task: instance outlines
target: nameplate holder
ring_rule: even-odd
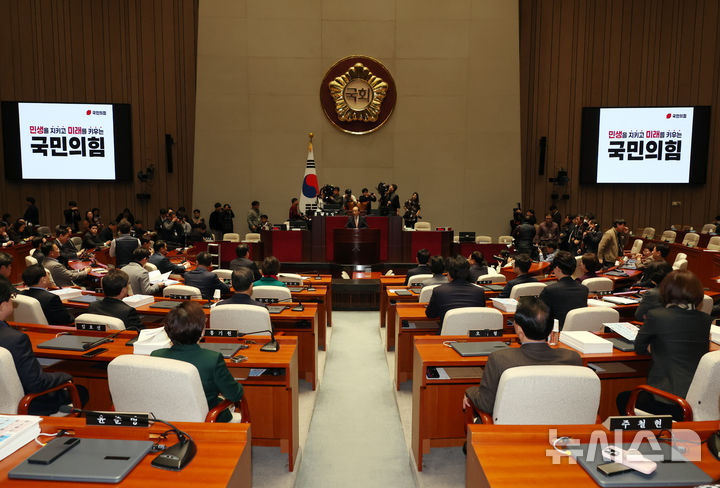
[[[649,430],[672,430],[672,415],[649,415],[647,416],[609,416],[602,425],[608,430],[621,430],[626,431]]]
[[[204,331],[204,335],[207,337],[238,337],[238,331],[233,329],[226,329],[206,328]]]
[[[114,426],[133,427],[149,427],[149,414],[145,413],[123,412],[101,411],[88,411],[85,413],[86,419],[86,425]]]
[[[106,325],[102,324],[94,324],[80,323],[76,323],[76,330],[81,331],[98,331],[102,332],[106,331]]]
[[[302,285],[302,283],[297,281],[284,281],[284,284],[287,286],[298,286]]]
[[[477,281],[477,284],[482,284],[480,285],[488,284],[492,284],[493,282],[493,281],[489,279],[487,280],[481,280]]]
[[[192,299],[190,295],[185,295],[169,294],[167,297],[173,299],[188,300]]]
[[[479,330],[468,330],[468,336],[472,338],[475,337],[502,337],[503,333],[502,329],[483,329]]]
[[[256,298],[256,300],[262,303],[271,304],[280,302],[278,298]]]

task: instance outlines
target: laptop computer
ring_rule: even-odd
[[[153,445],[152,441],[102,439],[90,439],[82,438],[79,443],[49,464],[34,464],[26,460],[8,472],[9,479],[23,479],[79,482],[118,483],[123,480],[132,469],[141,461],[150,450]],[[67,437],[51,439],[43,449],[52,448],[53,444],[67,442]]]
[[[476,233],[474,232],[459,232],[459,241],[462,242],[475,242]]]
[[[463,357],[487,356],[498,350],[508,348],[509,346],[503,342],[495,341],[491,341],[487,342],[450,342],[451,347]]]
[[[240,348],[241,344],[227,343],[207,343],[203,342],[199,344],[201,348],[214,351],[219,353],[226,359],[231,358]]]

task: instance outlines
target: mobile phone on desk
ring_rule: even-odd
[[[91,358],[100,354],[108,351],[108,349],[106,348],[98,348],[93,350],[92,350],[85,353],[81,355],[81,357],[86,358]]]

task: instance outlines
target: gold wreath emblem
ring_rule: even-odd
[[[335,103],[335,107],[339,120],[345,122],[357,121],[368,122],[374,122],[378,120],[382,102],[388,89],[388,84],[378,77],[373,75],[368,68],[361,63],[357,63],[344,74],[336,78],[328,84],[331,95]]]

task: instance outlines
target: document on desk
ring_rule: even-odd
[[[16,415],[0,415],[0,461],[33,440],[40,434],[40,429],[39,424],[42,419],[38,416]]]
[[[159,270],[155,270],[148,273],[149,281],[152,284],[164,283],[166,287],[167,286],[180,283],[178,280],[169,279],[171,272],[167,272],[161,274]]]

